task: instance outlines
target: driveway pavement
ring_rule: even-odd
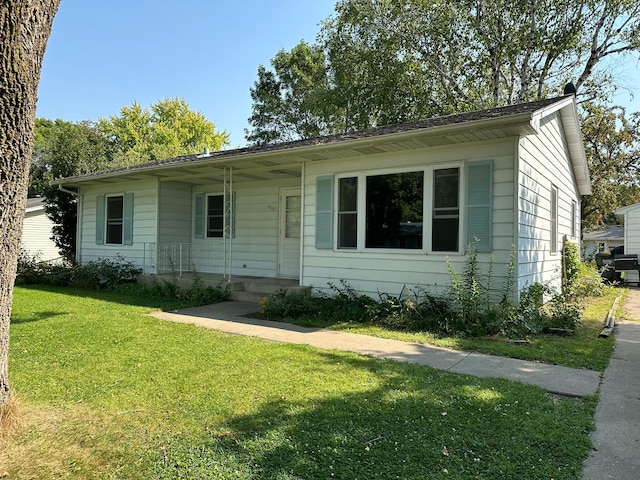
[[[600,395],[595,417],[596,427],[592,435],[593,450],[583,467],[583,480],[640,480],[640,289],[630,289],[629,295],[624,305],[625,315],[616,325],[614,332],[615,340],[615,349],[605,373],[600,389]]]

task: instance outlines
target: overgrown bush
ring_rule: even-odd
[[[578,246],[574,243],[565,241],[563,245],[562,254],[563,277],[562,288],[562,295],[571,295],[575,294],[576,284],[579,277],[581,261]]]
[[[555,292],[546,285],[536,283],[521,291],[517,302],[512,301],[513,275],[515,268],[515,248],[512,252],[502,290],[493,286],[493,258],[489,261],[486,271],[482,270],[476,247],[470,245],[468,261],[461,275],[455,272],[449,261],[448,266],[451,281],[450,295],[436,296],[419,287],[413,290],[403,289],[399,295],[378,292],[378,300],[360,294],[342,279],[338,285],[329,282],[330,293],[314,297],[309,294],[289,294],[283,292],[263,298],[260,305],[260,311],[264,317],[280,320],[307,318],[316,319],[324,318],[334,322],[356,322],[371,323],[396,330],[417,331],[429,331],[437,334],[477,336],[498,334],[509,338],[520,339],[546,332],[569,334],[575,332],[580,320],[580,309],[576,301],[577,292],[587,292],[586,288],[581,288],[584,269],[581,263],[568,262],[567,277],[573,287],[566,290],[574,293]],[[595,279],[583,283],[590,286],[589,292],[597,289]]]
[[[135,295],[153,298],[161,298],[164,300],[178,300],[182,306],[193,306],[217,303],[231,299],[231,293],[228,285],[224,285],[221,283],[216,286],[204,286],[200,275],[194,272],[192,283],[187,287],[181,287],[177,282],[175,276],[171,282],[163,279],[155,282],[151,285],[137,285],[129,287],[125,286],[122,290],[134,290]]]
[[[77,287],[82,288],[100,290],[113,289],[121,285],[135,283],[138,275],[142,273],[142,270],[134,265],[132,261],[126,261],[122,256],[118,254],[115,260],[104,258],[89,262],[84,265],[75,267],[73,275],[72,284]]]
[[[581,262],[578,267],[578,273],[573,286],[573,293],[577,298],[590,297],[595,297],[604,295],[606,287],[601,274],[593,261],[589,262]]]
[[[68,285],[71,281],[73,274],[73,270],[70,265],[58,262],[49,262],[41,261],[39,255],[32,255],[22,249],[18,258],[16,279],[15,283],[19,285],[42,284],[61,286]]]

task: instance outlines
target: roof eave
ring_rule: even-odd
[[[498,128],[502,126],[507,126],[521,135],[535,133],[531,113],[520,113],[505,117],[474,120],[455,124],[434,126],[420,129],[352,139],[342,140],[331,143],[319,143],[315,145],[305,145],[282,148],[277,147],[267,150],[248,151],[240,148],[235,155],[230,150],[228,155],[217,156],[213,153],[207,156],[201,155],[194,156],[188,163],[189,166],[208,164],[214,165],[222,163],[232,165],[236,162],[258,158],[277,154],[289,156],[304,152],[308,154],[318,150],[336,149],[346,146],[358,146],[364,144],[374,144],[421,136],[438,136],[452,134],[459,131]],[[152,164],[124,170],[109,171],[94,175],[70,177],[54,180],[57,185],[77,186],[82,183],[155,171],[173,169],[183,167],[185,163],[176,163]]]

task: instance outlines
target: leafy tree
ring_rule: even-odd
[[[592,195],[583,197],[582,204],[582,219],[584,227],[596,226],[612,222],[611,215],[618,207],[640,202],[640,114],[637,113],[628,118],[625,111],[622,107],[605,108],[595,104],[583,104],[584,111],[582,128],[591,178]]]
[[[188,154],[202,152],[206,147],[213,151],[219,150],[229,143],[229,133],[216,131],[215,125],[199,112],[191,111],[185,99],[176,98],[160,100],[148,109],[144,109],[137,103],[122,108],[119,115],[99,119],[97,128],[112,141],[116,150],[112,166],[123,167]]]
[[[329,96],[329,83],[325,56],[322,48],[302,42],[288,52],[281,49],[271,61],[274,71],[267,70],[263,65],[258,68],[258,80],[250,91],[254,106],[252,115],[248,122],[255,127],[251,132],[245,130],[246,137],[249,142],[259,145],[312,137],[332,133],[339,126],[328,127],[331,122],[330,113],[327,108],[331,103]]]
[[[9,327],[13,292],[28,183],[30,162],[33,145],[33,136],[38,84],[45,50],[54,16],[57,11],[60,0],[5,0],[0,3],[0,150],[0,261],[0,428],[4,427],[11,401],[8,370]]]
[[[108,138],[96,129],[95,125],[87,121],[76,123],[59,120],[36,119],[34,147],[31,174],[30,195],[39,195],[45,197],[45,210],[48,217],[53,223],[53,239],[63,257],[71,262],[75,258],[77,213],[76,208],[77,200],[75,196],[60,189],[52,183],[54,179],[90,173],[106,169],[110,166],[114,153],[114,148]]]
[[[298,46],[289,54],[281,51],[272,62],[275,74],[262,67],[252,93],[254,114],[249,120],[254,129],[246,136],[249,141],[273,142],[291,139],[291,131],[299,138],[305,138],[318,130],[303,130],[300,116],[296,114],[299,104],[309,105],[308,117],[321,119],[322,133],[350,130],[401,122],[442,114],[487,108],[547,97],[552,92],[561,92],[565,83],[571,79],[585,99],[607,98],[611,92],[602,85],[613,85],[611,74],[602,66],[604,60],[640,51],[640,4],[635,0],[578,0],[571,2],[556,0],[525,0],[514,2],[502,0],[343,0],[336,5],[336,14],[325,21],[316,46],[308,47],[320,56],[323,51],[326,79],[303,94],[309,97],[329,100],[317,108],[317,102],[295,96],[296,102],[289,101],[290,83],[280,81],[283,76],[276,66],[281,58],[289,55],[294,59]],[[288,64],[287,71],[296,72],[297,64]]]

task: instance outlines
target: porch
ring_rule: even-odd
[[[145,283],[164,282],[175,283],[182,287],[189,288],[196,278],[201,282],[204,287],[223,285],[228,285],[232,300],[258,303],[262,297],[282,291],[297,293],[307,291],[309,287],[300,286],[299,279],[244,275],[231,275],[231,255],[226,253],[223,249],[207,248],[188,243],[176,243],[166,244],[146,243],[143,268],[143,273],[139,280]]]

